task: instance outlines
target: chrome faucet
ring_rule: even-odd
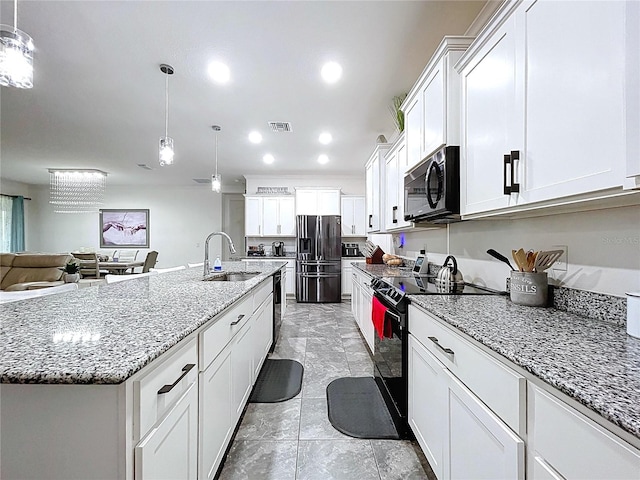
[[[218,235],[222,236],[226,238],[229,244],[229,249],[231,254],[235,254],[236,252],[233,242],[229,235],[224,232],[214,232],[209,234],[205,241],[205,247],[204,270],[204,276],[205,276],[211,273],[211,267],[209,259],[209,242],[212,237]]]

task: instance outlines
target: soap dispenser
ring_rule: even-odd
[[[221,261],[219,256],[215,258],[214,265],[214,271],[222,271],[222,266]]]

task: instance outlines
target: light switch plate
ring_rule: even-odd
[[[557,261],[553,264],[551,268],[553,271],[566,272],[568,267],[568,245],[553,245],[550,247],[554,250],[563,250],[564,252]]]

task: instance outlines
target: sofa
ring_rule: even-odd
[[[51,287],[64,284],[62,279],[64,266],[73,258],[68,254],[52,254],[18,253],[16,254],[4,253],[0,255],[0,290],[9,291],[17,291]]]

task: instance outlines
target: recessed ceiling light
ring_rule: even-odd
[[[230,71],[227,65],[216,61],[209,64],[208,72],[213,81],[217,83],[227,83],[230,79]]]
[[[269,164],[270,164],[274,163],[275,159],[273,155],[269,154],[265,154],[263,157],[263,159],[264,163]]]
[[[250,132],[249,137],[248,136],[250,142],[255,144],[259,144],[262,140],[262,136],[259,132],[255,131],[251,131],[253,132]]]
[[[331,133],[327,132],[324,132],[320,134],[319,138],[319,142],[322,144],[326,145],[332,142],[332,137]]]
[[[325,164],[329,162],[329,159],[327,155],[323,154],[322,154],[318,156],[318,163],[323,164]]]
[[[341,77],[342,73],[342,67],[338,63],[334,62],[326,62],[322,68],[321,73],[324,80],[328,83],[334,83],[338,81]]]

